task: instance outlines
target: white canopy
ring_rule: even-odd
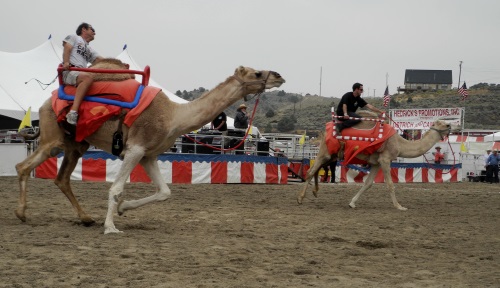
[[[496,142],[500,141],[500,132],[498,132],[488,135],[484,136],[484,141],[487,142],[491,142],[496,141]]]
[[[59,63],[61,63],[62,49],[61,47],[53,45],[52,41],[50,39],[41,45],[29,51],[17,53],[0,52],[0,64],[2,68],[0,71],[0,114],[20,120],[22,120],[29,107],[31,107],[32,112],[31,116],[32,120],[38,120],[38,109],[43,103],[58,86],[57,80],[47,87],[39,84],[37,80],[43,83],[49,83],[54,80],[57,74],[56,70]]]
[[[0,115],[4,115],[15,119],[22,120],[29,107],[31,107],[31,120],[39,120],[38,111],[40,107],[51,95],[52,91],[58,89],[57,68],[62,61],[62,46],[49,39],[41,45],[31,50],[25,52],[15,53],[4,52],[0,51],[0,88]],[[131,56],[126,48],[115,58],[117,58],[130,65],[130,69],[142,71],[144,68],[138,65]],[[173,101],[179,103],[184,103],[189,102],[162,87],[151,77],[149,82],[151,86],[161,88],[164,93]],[[228,128],[233,128],[234,118],[227,117]],[[138,82],[142,77],[138,75]],[[256,127],[251,131],[258,131]]]
[[[57,72],[57,67],[62,61],[62,45],[55,45],[53,41],[49,39],[41,45],[31,50],[25,52],[17,53],[0,52],[0,64],[2,68],[0,71],[0,99],[2,104],[0,110],[0,114],[17,119],[22,120],[26,111],[31,107],[32,113],[32,120],[38,120],[38,110],[45,100],[51,96],[52,91],[58,89]],[[138,70],[143,70],[133,59],[125,49],[117,58],[131,65],[131,69]],[[160,88],[173,101],[179,103],[188,102],[165,89],[152,79],[150,81],[151,85]],[[52,83],[48,86],[39,83],[39,82],[46,84]]]

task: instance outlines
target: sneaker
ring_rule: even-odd
[[[68,114],[67,112],[66,118],[67,122],[72,125],[77,125],[78,115],[79,114],[75,111],[71,110]]]

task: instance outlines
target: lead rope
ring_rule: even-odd
[[[456,162],[456,158],[452,147],[450,142],[449,141],[449,137],[447,137],[447,143],[450,148],[451,152],[453,156],[453,164],[451,168],[448,172],[443,172],[443,174],[448,174],[452,171],[451,170],[455,168]],[[436,165],[435,167],[434,163],[431,163],[424,154],[423,156],[425,160],[430,167],[434,169],[436,169]],[[397,124],[388,114],[387,116],[390,120],[397,128],[399,130],[403,132],[404,134],[404,132]],[[441,132],[439,130],[433,129],[439,133]],[[442,140],[445,140],[443,139],[445,138],[441,137]],[[415,140],[413,138],[413,136],[411,140]]]
[[[258,105],[260,100],[260,96],[262,92],[261,92],[252,97],[253,98],[257,98],[254,106],[249,124],[249,128],[247,128],[246,132],[242,140],[234,147],[228,148],[229,149],[224,148],[220,148],[198,141],[195,139],[185,134],[183,136],[194,142],[203,146],[208,147],[214,150],[221,151],[230,151],[238,149],[244,143],[248,136],[248,134],[252,126],[253,121],[256,111]]]

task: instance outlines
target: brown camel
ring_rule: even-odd
[[[267,89],[281,86],[285,81],[277,72],[262,70],[255,70],[251,68],[240,66],[235,71],[233,75],[198,99],[188,103],[180,104],[171,101],[163,92],[159,92],[152,102],[135,121],[130,127],[123,126],[123,138],[125,147],[122,153],[123,161],[119,172],[109,191],[108,209],[104,225],[104,234],[121,232],[114,226],[113,215],[115,208],[120,215],[127,210],[133,209],[152,202],[167,200],[170,196],[171,192],[161,175],[157,161],[157,156],[166,151],[174,144],[177,137],[199,128],[213,119],[221,112],[232,104],[250,94],[259,93]],[[112,135],[117,129],[119,120],[115,117],[109,120],[93,134],[80,143],[68,139],[58,125],[56,121],[56,115],[52,108],[51,102],[49,98],[39,110],[40,120],[40,140],[38,149],[26,159],[16,165],[20,187],[20,197],[17,209],[15,213],[20,220],[25,221],[27,181],[32,170],[46,160],[64,151],[64,157],[56,179],[55,183],[70,201],[82,222],[87,225],[93,224],[94,220],[83,211],[73,193],[70,184],[70,176],[83,153],[92,145],[110,153],[112,145]],[[136,200],[126,201],[120,201],[126,181],[135,166],[140,163],[158,189],[154,195]],[[108,65],[99,62],[95,68],[123,69],[124,66]]]
[[[408,158],[414,158],[422,155],[451,132],[452,127],[444,121],[438,120],[433,124],[428,132],[424,135],[422,139],[415,141],[409,141],[396,134],[387,139],[383,144],[381,152],[376,152],[370,155],[358,154],[356,157],[367,162],[371,165],[369,175],[365,181],[363,186],[352,199],[349,205],[352,208],[356,208],[355,203],[362,194],[371,187],[380,168],[382,168],[385,182],[390,192],[392,201],[395,207],[400,210],[408,210],[399,204],[395,195],[395,190],[390,173],[390,167],[391,161],[395,160],[399,157]],[[322,137],[319,151],[313,166],[308,170],[303,188],[297,195],[297,200],[300,205],[305,196],[307,188],[312,178],[314,177],[315,183],[313,190],[314,197],[317,197],[317,193],[319,189],[318,182],[318,172],[322,166],[336,159],[338,155],[330,155],[325,142],[325,137]],[[361,129],[367,129],[373,127],[374,122],[368,121],[363,121],[354,127]],[[363,111],[359,114],[365,117],[369,117],[376,118],[374,114],[367,111]]]

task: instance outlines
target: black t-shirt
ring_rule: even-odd
[[[344,94],[341,99],[338,105],[337,110],[336,112],[337,116],[344,116],[342,105],[345,104],[347,105],[347,112],[356,112],[356,111],[358,107],[362,108],[368,104],[361,96],[355,97],[352,92],[347,92],[349,93]]]
[[[227,131],[227,117],[225,113],[223,112],[221,112],[212,122],[215,130],[224,120],[224,124],[217,130],[222,131]]]

